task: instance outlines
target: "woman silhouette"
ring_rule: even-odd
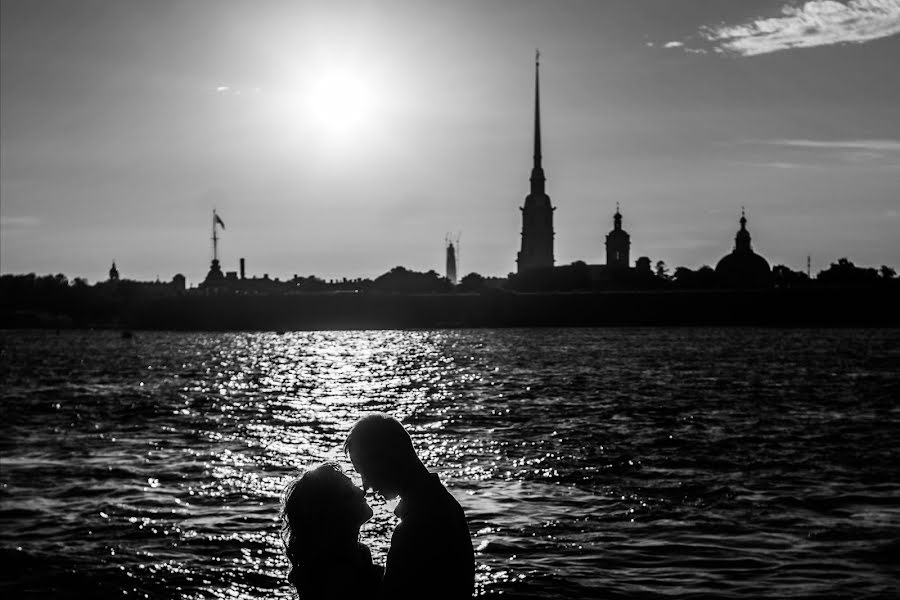
[[[321,598],[369,598],[377,595],[381,579],[381,568],[373,565],[370,551],[367,546],[359,542],[359,529],[373,514],[362,489],[354,485],[337,464],[326,463],[309,470],[288,484],[282,496],[282,538],[291,567],[288,578],[302,600],[315,600]]]

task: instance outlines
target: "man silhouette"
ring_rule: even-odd
[[[387,599],[454,599],[471,598],[474,586],[474,560],[471,539],[464,513],[458,502],[446,489],[436,474],[430,473],[416,454],[410,436],[398,420],[386,415],[378,413],[365,416],[355,423],[348,434],[343,448],[363,480],[363,487],[372,489],[389,500],[398,496],[401,500],[394,512],[401,519],[392,536],[380,596]]]

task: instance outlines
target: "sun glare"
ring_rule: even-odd
[[[278,78],[271,87],[274,91],[264,97],[262,116],[277,133],[274,142],[300,146],[326,162],[335,157],[343,161],[353,157],[367,156],[383,152],[395,142],[386,132],[392,128],[396,134],[397,120],[396,97],[408,98],[409,94],[402,94],[397,90],[402,89],[393,73],[377,61],[367,61],[357,56],[330,56],[325,52],[290,65],[280,71]]]
[[[308,117],[314,127],[328,134],[354,134],[371,125],[371,121],[377,116],[375,112],[376,98],[372,85],[362,77],[351,72],[336,71],[323,74],[313,80],[306,94]]]

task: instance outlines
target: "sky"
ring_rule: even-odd
[[[248,276],[374,277],[396,266],[443,272],[445,236],[460,237],[460,272],[504,276],[514,270],[532,161],[535,48],[540,48],[543,159],[554,215],[556,264],[605,262],[604,243],[618,202],[631,238],[631,255],[693,268],[714,264],[731,250],[743,206],[755,249],[771,263],[803,270],[810,255],[814,274],[843,256],[863,266],[900,265],[900,0],[663,0],[271,1],[4,0],[0,6],[0,272],[60,273],[102,281],[114,259],[123,278],[168,280],[180,272],[195,286],[210,268],[212,209],[224,220],[218,251],[224,270],[237,270],[239,257],[246,257]]]

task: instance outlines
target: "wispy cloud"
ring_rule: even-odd
[[[259,94],[262,90],[258,87],[253,87],[245,90],[240,88],[226,85],[219,85],[214,88],[215,94],[224,95],[233,95],[238,96],[246,93]]]
[[[900,140],[888,139],[856,139],[834,140],[796,139],[746,139],[740,141],[737,145],[747,147],[742,153],[750,152],[754,157],[747,161],[740,161],[733,163],[750,166],[783,169],[792,169],[842,166],[856,166],[879,169],[900,169]]]
[[[846,2],[831,0],[813,0],[797,6],[789,4],[781,8],[781,16],[757,19],[749,23],[702,28],[700,32],[701,37],[715,46],[716,51],[736,54],[742,56],[752,56],[796,48],[806,48],[845,43],[861,43],[894,35],[900,34],[900,0],[850,0]]]
[[[749,166],[765,168],[786,169],[801,169],[818,168],[818,166],[806,164],[785,162],[766,162],[760,163],[745,162],[737,164],[743,164]]]
[[[781,161],[764,161],[742,160],[729,160],[725,162],[732,165],[746,167],[765,168],[786,170],[797,169],[816,169],[821,167],[821,165],[816,164]]]
[[[2,215],[0,218],[0,228],[9,230],[14,229],[30,229],[40,225],[40,221],[38,218],[31,216],[10,216]]]
[[[900,152],[900,140],[884,139],[827,140],[793,139],[772,139],[770,140],[745,140],[749,143],[784,146],[786,147],[866,151],[875,153],[882,152]]]

